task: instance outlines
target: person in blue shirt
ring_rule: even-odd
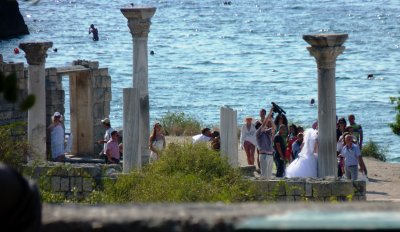
[[[340,155],[341,156],[345,158],[345,174],[347,179],[356,180],[358,179],[358,166],[361,161],[360,162],[361,157],[361,153],[358,145],[354,143],[353,142],[353,136],[349,134],[350,135],[346,135],[345,140],[345,145],[342,149]],[[365,169],[360,171],[365,172]],[[363,169],[362,165],[360,169]]]

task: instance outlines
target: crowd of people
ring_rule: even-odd
[[[303,127],[292,124],[288,125],[288,121],[285,114],[281,112],[274,118],[272,113],[277,112],[275,104],[274,104],[267,115],[265,109],[261,109],[259,114],[260,118],[257,120],[250,116],[246,116],[241,129],[239,146],[245,151],[248,165],[255,165],[256,162],[257,171],[261,177],[269,179],[272,176],[273,164],[276,168],[276,177],[318,177],[318,121],[314,122],[310,129],[304,130]],[[337,119],[337,126],[336,137],[337,145],[338,177],[344,177],[354,180],[358,179],[358,169],[359,165],[362,173],[367,177],[367,170],[361,155],[361,151],[363,142],[363,133],[361,125],[356,123],[354,114],[350,114],[348,117],[349,126],[344,117]],[[257,151],[257,159],[254,158]]]
[[[317,177],[318,173],[318,122],[314,122],[310,129],[305,130],[300,126],[293,124],[288,125],[288,120],[283,110],[277,110],[277,105],[273,104],[267,115],[266,109],[261,109],[257,120],[250,116],[246,116],[240,130],[239,147],[245,151],[248,165],[255,165],[259,174],[265,178],[271,178],[274,164],[276,168],[276,177]],[[363,131],[361,126],[355,122],[355,116],[350,114],[347,121],[343,116],[337,120],[336,139],[337,143],[338,177],[344,177],[354,180],[358,179],[358,166],[366,177],[367,169],[361,155],[361,151],[363,143]],[[122,158],[123,146],[119,141],[120,134],[111,127],[109,117],[101,120],[105,130],[104,138],[96,142],[103,145],[101,155],[107,164],[118,164]],[[62,116],[59,112],[55,112],[52,118],[52,122],[48,129],[51,136],[51,152],[53,161],[64,161],[65,157],[64,140],[64,127],[62,123]],[[147,144],[150,151],[150,163],[159,159],[162,151],[166,146],[166,140],[160,123],[155,121]],[[212,150],[220,150],[220,136],[219,132],[206,127],[201,130],[201,134],[193,136],[193,144],[204,142],[209,143]],[[273,113],[278,113],[274,119]]]

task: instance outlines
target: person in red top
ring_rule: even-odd
[[[289,127],[289,133],[287,137],[287,145],[285,155],[285,159],[290,162],[289,163],[293,161],[294,159],[293,155],[292,154],[292,145],[297,139],[297,133],[298,135],[297,127],[295,124],[291,124]]]

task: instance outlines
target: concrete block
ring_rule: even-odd
[[[333,182],[323,181],[313,182],[313,196],[316,197],[327,197],[332,195],[332,188],[331,183]]]
[[[54,192],[60,191],[61,189],[61,178],[58,176],[55,176],[51,177],[51,190]]]
[[[311,182],[306,182],[305,185],[305,196],[308,197],[312,197],[313,195],[313,190],[312,188],[313,186]]]
[[[98,69],[99,71],[100,76],[105,77],[109,75],[108,70],[108,68],[100,68]]]
[[[77,192],[82,192],[83,190],[83,178],[81,177],[71,177],[71,189],[75,188],[79,191]]]
[[[60,185],[61,183],[60,190],[63,191],[69,191],[71,190],[70,185],[70,178],[68,177],[61,177],[60,180]]]
[[[352,182],[354,187],[355,193],[353,193],[357,196],[365,196],[366,194],[366,182],[362,180],[357,180]]]
[[[305,181],[287,181],[287,189],[286,193],[289,197],[289,195],[294,196],[298,196],[305,195]]]
[[[286,182],[283,180],[270,180],[268,181],[269,187],[268,186],[270,195],[281,196],[285,196],[286,194]]]
[[[353,195],[354,193],[354,189],[353,185],[351,181],[334,181],[336,182],[332,182],[332,195],[335,196],[343,196],[345,197],[349,195]]]
[[[258,179],[254,179],[253,182],[258,190],[262,193],[268,193],[269,195],[269,185],[267,180]]]
[[[57,74],[57,68],[53,67],[49,67],[51,68],[46,68],[45,70],[46,76],[56,76]]]
[[[91,192],[93,189],[93,184],[94,186],[93,179],[89,178],[83,178],[83,182],[82,184],[84,193],[85,192]]]
[[[254,176],[254,172],[256,171],[256,167],[253,165],[246,165],[248,166],[243,166],[239,167],[239,169],[242,174],[242,175],[247,176]]]

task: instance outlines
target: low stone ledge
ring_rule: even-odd
[[[341,230],[347,230],[352,229],[357,230],[386,229],[396,230],[400,229],[399,213],[400,203],[370,203],[364,202],[340,204],[314,203],[279,203],[269,204],[256,202],[258,203],[229,204],[215,203],[161,204],[115,205],[92,206],[82,205],[56,205],[44,204],[42,212],[42,232],[55,231],[61,232],[65,231],[98,232],[131,231],[179,231],[183,232],[190,231],[202,231],[206,232],[223,231],[257,231],[288,230],[298,228],[312,230],[320,229]]]

